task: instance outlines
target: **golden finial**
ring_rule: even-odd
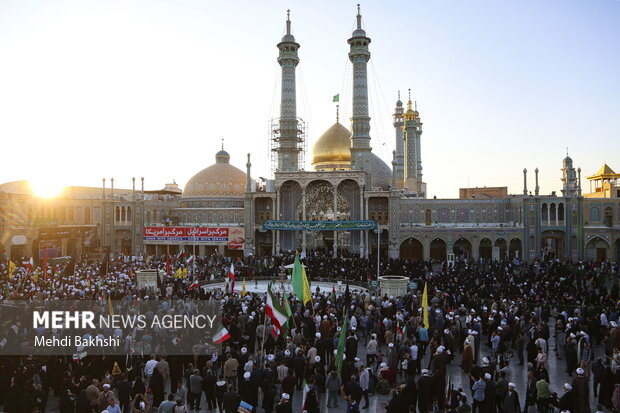
[[[408,98],[409,96],[408,102],[407,111],[412,111],[412,107],[411,94],[411,90],[409,87],[408,92]]]
[[[221,149],[224,150],[224,138],[221,138]]]
[[[339,121],[339,104],[337,104],[336,107],[336,120],[338,124]]]

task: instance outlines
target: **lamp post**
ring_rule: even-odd
[[[381,228],[378,227],[374,230],[377,234],[377,281],[379,280],[380,270],[380,236],[382,232]]]

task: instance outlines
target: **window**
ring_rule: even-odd
[[[432,225],[432,212],[430,209],[426,209],[425,214],[425,225]]]
[[[592,222],[599,222],[600,220],[600,211],[599,207],[595,206],[591,206],[590,209],[589,220]]]
[[[613,209],[611,206],[607,206],[605,209],[604,216],[604,225],[608,227],[612,227],[613,225]]]

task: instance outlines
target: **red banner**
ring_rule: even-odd
[[[229,227],[144,227],[144,239],[147,241],[193,241],[197,242],[201,241],[206,242],[228,242],[229,238]]]
[[[244,228],[240,227],[144,227],[144,241],[166,241],[179,242],[219,244],[226,243],[228,249],[241,250],[244,248],[245,237]]]

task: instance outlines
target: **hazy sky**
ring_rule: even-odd
[[[309,125],[309,147],[336,120],[332,96],[341,93],[341,120],[349,127],[351,87],[347,40],[355,23],[355,1],[250,1],[164,0],[48,1],[0,1],[0,137],[3,149],[0,182],[44,177],[68,185],[100,186],[102,177],[114,177],[117,187],[131,187],[131,177],[145,176],[147,189],[156,189],[175,178],[182,188],[191,176],[211,164],[223,138],[233,164],[245,170],[245,153],[252,152],[252,176],[269,176],[268,120],[279,115],[279,70],[276,45],[284,33],[286,9],[290,8],[294,35],[300,44],[298,74],[298,113]],[[391,117],[399,88],[406,103],[406,90],[411,87],[424,123],[422,139],[423,172],[430,196],[457,197],[459,186],[508,186],[511,193],[522,192],[522,169],[539,167],[542,193],[561,189],[561,162],[567,148],[584,176],[594,173],[605,161],[620,173],[620,0],[384,1],[362,2],[363,25],[372,40],[369,79],[372,147],[389,164],[395,140]]]

